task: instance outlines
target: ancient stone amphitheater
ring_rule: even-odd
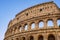
[[[17,14],[13,20],[10,21],[8,25],[8,27],[6,33],[5,33],[5,37],[4,40],[60,40],[60,22],[59,22],[60,21],[60,10],[59,7],[52,0],[51,2],[45,2],[46,3],[38,4],[38,5],[33,6],[24,10]],[[59,22],[59,23],[58,23]]]

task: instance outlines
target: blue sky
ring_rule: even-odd
[[[7,26],[10,20],[14,18],[16,14],[25,9],[34,5],[39,4],[44,2],[48,2],[52,0],[0,0],[0,40],[3,40],[4,36],[5,31],[6,33],[7,27]],[[60,0],[53,0],[56,4],[60,7]]]

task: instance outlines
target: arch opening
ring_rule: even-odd
[[[22,27],[21,26],[19,31],[21,32],[22,31]]]
[[[38,40],[43,40],[43,36],[41,35],[39,35],[38,38]]]
[[[44,27],[44,23],[45,22],[41,21],[39,23],[39,28],[43,28]]]
[[[50,34],[48,37],[48,40],[55,40],[55,39],[54,35]]]
[[[48,20],[47,25],[49,27],[53,27],[54,25],[53,20]]]
[[[31,25],[31,29],[34,29],[35,27],[35,23],[32,23]]]
[[[30,36],[30,40],[34,40],[34,37],[32,36]]]
[[[23,27],[25,27],[25,31],[29,30],[28,29],[28,25],[27,24]]]
[[[22,40],[25,40],[25,37],[22,37]]]
[[[16,38],[16,40],[19,40],[19,38]]]
[[[57,22],[57,26],[59,26],[60,28],[60,19],[58,19]]]

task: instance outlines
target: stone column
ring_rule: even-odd
[[[39,27],[38,21],[39,20],[35,21],[35,29],[37,30]]]
[[[19,37],[19,40],[22,40],[22,37]]]
[[[29,22],[28,24],[28,31],[32,30],[31,29],[31,26]]]
[[[47,19],[44,19],[44,29],[47,29]]]
[[[58,40],[60,40],[60,34],[57,30],[55,34],[55,39]]]
[[[34,35],[34,40],[38,40],[38,35]]]
[[[15,32],[16,34],[17,32],[17,28]]]
[[[14,31],[14,27],[12,31],[13,33],[12,34],[16,33]]]
[[[55,18],[53,19],[54,23],[54,28],[58,28],[57,25],[57,19]]]
[[[46,32],[43,37],[44,37],[44,40],[48,40],[48,36]]]
[[[27,39],[25,40],[29,40],[29,36],[27,34],[25,38]]]
[[[18,27],[17,25],[17,33],[21,32],[19,31],[20,29],[19,25]]]
[[[19,33],[19,26],[16,26],[16,33]]]
[[[24,32],[24,25],[23,24],[21,28],[23,29],[20,31]]]

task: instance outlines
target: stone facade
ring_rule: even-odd
[[[4,40],[60,40],[60,29],[58,23],[57,25],[57,20],[60,20],[60,10],[58,6],[52,1],[53,2],[48,2],[36,5],[26,9],[17,14],[14,19],[9,22],[7,30],[5,34],[5,36]],[[53,22],[53,26],[51,26],[51,27],[47,25],[49,20],[51,20]],[[42,22],[43,22],[44,26],[41,28],[39,27],[39,23]],[[30,26],[34,23],[35,25],[35,27]]]

